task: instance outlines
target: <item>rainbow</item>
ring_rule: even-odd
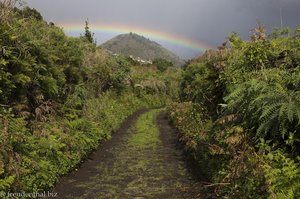
[[[187,38],[181,36],[153,30],[148,29],[122,25],[116,24],[112,25],[104,24],[89,24],[89,25],[91,32],[96,33],[120,34],[122,34],[131,32],[142,35],[151,39],[158,41],[167,42],[176,45],[191,49],[197,51],[202,52],[209,49],[210,49],[214,48],[206,44],[197,42]],[[65,32],[76,33],[82,33],[84,30],[84,24],[66,23],[60,23],[62,24],[57,24],[62,27]]]

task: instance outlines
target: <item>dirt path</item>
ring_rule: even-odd
[[[119,131],[87,160],[78,170],[63,178],[53,191],[57,192],[60,198],[80,198],[84,199],[88,198],[121,199],[151,199],[168,198],[172,199],[197,198],[201,198],[196,189],[192,189],[195,183],[187,169],[181,149],[178,147],[174,131],[169,125],[164,113],[159,110],[152,110],[147,112],[140,111],[129,117],[125,123],[120,127]]]

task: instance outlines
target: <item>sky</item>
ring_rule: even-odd
[[[275,27],[281,27],[281,17],[283,26],[293,28],[300,27],[300,0],[62,0],[58,1],[48,0],[25,0],[28,6],[37,9],[42,15],[46,21],[53,22],[64,29],[66,33],[72,36],[77,36],[84,32],[85,21],[88,19],[90,28],[95,35],[98,45],[121,33],[127,33],[127,31],[135,32],[144,36],[161,44],[174,52],[184,59],[189,59],[206,49],[215,48],[225,41],[229,33],[236,32],[244,39],[249,38],[250,30],[255,27],[258,21],[264,24],[268,31]]]

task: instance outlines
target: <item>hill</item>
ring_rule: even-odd
[[[183,60],[182,60],[176,55],[174,53],[163,47],[159,44],[144,37],[134,33],[130,33],[128,34],[122,34],[117,36],[113,38],[101,45],[101,47],[110,51],[114,53],[121,54],[127,56],[132,56],[136,58],[138,57],[144,60],[150,60],[152,61],[157,58],[162,58],[172,62],[173,64],[177,66],[181,66],[183,64]]]

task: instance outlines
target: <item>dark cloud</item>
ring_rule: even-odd
[[[257,21],[263,22],[269,31],[273,27],[280,27],[280,8],[282,11],[283,25],[295,28],[300,24],[300,0],[150,0],[67,0],[62,0],[58,1],[48,0],[28,0],[28,5],[37,8],[42,14],[46,20],[58,23],[67,22],[81,22],[84,24],[86,17],[92,22],[113,23],[129,25],[171,33],[184,36],[200,42],[203,42],[215,47],[225,40],[229,32],[237,32],[244,38],[249,37],[249,30],[256,25]],[[186,56],[191,56],[193,52],[185,51],[181,49],[180,53]],[[98,41],[103,42],[104,37],[99,36]],[[178,49],[173,49],[178,52]]]

